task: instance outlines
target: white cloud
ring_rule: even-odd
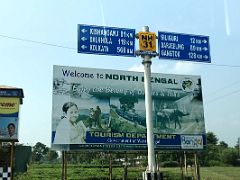
[[[175,63],[173,68],[172,71],[177,74],[191,74],[196,71],[196,66],[193,65],[193,64],[185,62],[178,62],[176,63]]]
[[[156,73],[160,73],[177,74],[193,74],[197,69],[196,65],[186,62],[180,62],[170,63],[162,61],[160,62],[156,62],[158,63],[153,62],[151,68],[151,72]],[[129,71],[134,71],[143,72],[144,70],[144,68],[142,64],[136,64],[129,68]]]
[[[136,64],[134,65],[127,70],[132,71],[143,72],[144,70],[143,65],[141,64]]]

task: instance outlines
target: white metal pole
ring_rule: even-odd
[[[146,116],[147,138],[148,154],[148,164],[147,171],[151,173],[153,173],[157,172],[156,167],[155,155],[154,148],[154,137],[153,130],[152,111],[152,98],[151,79],[151,57],[148,55],[144,55],[143,57],[144,73],[144,79],[145,97]],[[149,28],[146,26],[143,27],[143,32],[149,32]]]

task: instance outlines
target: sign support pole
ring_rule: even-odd
[[[112,155],[110,151],[109,156],[109,180],[112,180]]]
[[[128,178],[128,162],[127,151],[125,151],[125,160],[124,173],[124,178],[122,179],[127,180]]]
[[[144,80],[145,98],[146,116],[147,134],[148,155],[148,164],[147,171],[151,172],[155,172],[156,170],[156,166],[154,148],[153,130],[152,117],[152,103],[150,78],[151,70],[151,59],[149,55],[145,55],[144,58],[143,62],[142,62],[144,66]]]
[[[197,152],[195,152],[194,155],[195,169],[196,179],[198,180],[202,179],[200,177],[200,172],[198,159]]]
[[[151,59],[151,55],[142,55],[143,59],[142,63],[144,66],[144,81],[145,97],[146,117],[147,136],[148,154],[148,164],[147,168],[145,172],[143,172],[143,179],[148,180],[157,179],[157,172],[155,156],[154,147],[154,137],[153,130],[152,111],[152,98],[151,79],[151,63],[152,65]],[[142,30],[144,31],[142,32],[149,32],[149,28],[148,26],[144,26]]]
[[[188,176],[187,163],[187,156],[185,150],[184,153],[184,173],[186,178]]]
[[[67,178],[67,162],[66,151],[62,151],[62,180],[66,180]]]

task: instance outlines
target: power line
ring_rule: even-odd
[[[221,91],[229,88],[239,83],[240,81],[238,80],[239,81],[232,82],[232,83],[221,88],[219,88],[216,90],[212,92],[208,95],[205,97],[209,97],[211,94],[215,94],[219,92],[223,92]],[[222,98],[229,96],[233,94],[235,94],[239,92],[240,90],[240,89],[235,91],[234,90],[231,94],[231,92],[227,94],[221,96],[217,96],[219,97],[214,98],[206,103],[206,104],[214,102],[221,99]]]
[[[33,40],[22,38],[16,37],[0,34],[0,37],[5,38],[21,41],[33,43],[45,45],[50,46],[61,48],[73,50],[77,50],[76,48],[64,46],[56,44],[49,43],[40,41]],[[189,63],[202,65],[213,66],[227,67],[234,68],[240,68],[240,65],[233,65],[223,64],[207,63],[196,62],[188,61],[181,61],[184,63]]]
[[[193,61],[195,62],[191,61],[182,61],[182,63],[188,63],[201,65],[212,66],[218,66],[225,67],[236,68],[240,68],[240,65],[232,65],[222,64],[208,63],[197,62]]]
[[[40,41],[33,40],[22,38],[10,36],[5,35],[1,34],[0,33],[0,37],[15,40],[27,42],[38,44],[49,46],[51,46],[61,48],[73,50],[77,50],[76,48],[64,46],[56,44],[49,43]],[[202,65],[215,66],[227,67],[234,68],[240,68],[240,65],[233,65],[221,64],[207,63],[193,62],[183,61],[183,63],[190,63]],[[215,98],[211,100],[206,102],[206,104],[208,104],[216,101],[222,98],[224,98],[240,92],[240,88],[239,90],[234,91],[231,93],[220,96]],[[229,87],[230,86],[226,86],[220,89],[220,90],[225,89]],[[217,91],[216,89],[215,93],[219,91],[218,89]]]
[[[206,102],[206,104],[208,104],[216,101],[221,99],[222,98],[223,98],[236,94],[240,92],[240,89],[237,90],[232,92],[218,97]]]
[[[211,94],[215,94],[219,92],[222,92],[223,90],[231,88],[231,87],[240,83],[240,80],[233,82],[232,83],[225,86],[221,88],[219,88],[214,91],[210,92],[207,96],[207,97],[211,95]]]
[[[32,40],[21,38],[9,36],[0,34],[0,37],[11,39],[21,41],[33,43],[45,45],[49,46],[53,46],[55,47],[69,49],[74,50],[78,50],[75,48],[70,47],[54,44],[53,44],[45,42],[38,41]]]

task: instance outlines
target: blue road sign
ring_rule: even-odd
[[[158,32],[158,44],[159,58],[170,59],[183,60],[190,61],[205,62],[210,63],[211,61],[210,53],[209,38],[208,36],[201,36],[197,35],[183,34],[168,32]]]
[[[100,26],[85,25],[79,24],[78,27],[78,53],[97,54],[107,55],[120,56],[135,56],[135,29],[129,29],[112,27]]]

